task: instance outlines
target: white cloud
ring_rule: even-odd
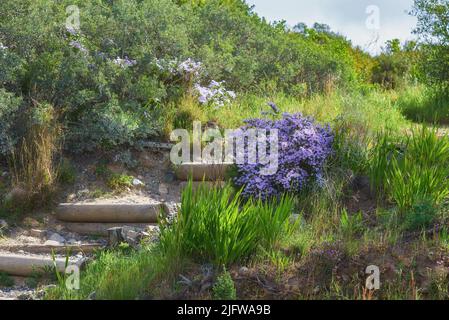
[[[320,0],[316,1],[304,0],[247,0],[248,4],[255,5],[255,12],[271,21],[280,20],[286,20],[288,24],[292,26],[299,22],[304,22],[309,26],[316,22],[325,23],[331,26],[332,30],[343,34],[355,44],[372,53],[377,53],[388,39],[398,38],[403,41],[413,39],[412,31],[416,24],[416,19],[408,14],[413,4],[413,0]],[[365,9],[371,5],[379,6],[380,20],[380,29],[375,33],[367,28],[365,23],[368,16]]]

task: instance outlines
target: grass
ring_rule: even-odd
[[[373,89],[363,94],[356,92],[348,92],[337,90],[327,95],[315,95],[306,99],[301,99],[279,93],[265,96],[249,94],[243,94],[230,104],[217,109],[202,106],[187,96],[177,105],[168,106],[166,126],[164,130],[166,137],[175,128],[191,129],[193,120],[200,121],[204,124],[211,122],[215,123],[221,127],[230,129],[240,127],[246,119],[261,117],[264,112],[271,110],[267,104],[270,100],[276,104],[282,112],[296,113],[300,112],[307,116],[312,116],[320,122],[333,124],[337,120],[350,124],[354,129],[367,131],[371,134],[387,128],[399,132],[410,127],[411,123],[403,114],[397,103],[399,93],[389,92]]]
[[[209,190],[206,185],[202,185],[193,193],[191,180],[183,192],[181,202],[181,208],[176,222],[168,228],[163,230],[161,237],[161,245],[164,251],[179,256],[184,255],[203,262],[212,262],[218,266],[231,264],[248,257],[255,252],[260,245],[266,248],[272,248],[288,230],[288,219],[293,209],[293,201],[288,197],[284,197],[277,202],[263,203],[259,201],[250,200],[242,203],[240,196],[240,191],[235,192],[231,186],[227,185],[223,188],[213,188]]]
[[[412,121],[417,122],[423,122],[440,125],[449,125],[449,96],[440,90],[421,86],[414,87],[405,89],[399,97],[397,103],[403,114]]]
[[[449,194],[449,186],[446,182],[449,172],[447,165],[449,161],[449,137],[439,137],[436,130],[423,127],[421,129],[413,131],[411,135],[396,141],[387,133],[381,134],[371,156],[370,171],[371,181],[378,191],[382,191],[403,211],[421,202],[429,201],[436,205],[441,204]]]
[[[165,265],[158,254],[157,250],[151,246],[146,246],[140,251],[132,250],[128,252],[124,252],[119,250],[113,251],[105,251],[97,253],[96,259],[89,263],[85,271],[81,273],[80,286],[80,290],[68,290],[63,284],[59,284],[56,288],[51,289],[47,292],[46,299],[86,299],[95,292],[95,299],[111,299],[132,300],[146,293],[150,289],[149,284],[165,272]]]
[[[5,203],[6,207],[19,207],[24,210],[31,210],[37,207],[48,205],[56,189],[57,171],[55,160],[60,150],[60,143],[58,135],[60,129],[55,123],[53,108],[49,105],[38,105],[33,109],[36,114],[32,114],[29,119],[28,128],[25,135],[13,151],[9,163],[9,167],[12,177],[12,184],[13,188],[22,194],[17,201],[13,199],[13,203]]]

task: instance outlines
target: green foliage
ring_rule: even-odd
[[[449,25],[449,3],[445,0],[415,0],[412,14],[416,16],[418,20],[418,25],[415,31],[421,38],[424,43],[423,48],[423,55],[421,72],[423,73],[427,82],[440,88],[443,90],[448,88],[449,82],[449,35],[448,31]]]
[[[217,278],[216,282],[213,287],[213,298],[216,300],[236,300],[236,290],[234,284],[234,282],[229,272],[225,269],[221,275]]]
[[[81,273],[80,286],[80,290],[68,290],[63,282],[55,288],[49,289],[46,294],[46,299],[86,299],[95,291],[95,299],[103,299],[132,300],[146,293],[150,288],[150,283],[167,270],[164,260],[160,258],[157,250],[153,247],[145,247],[138,251],[133,250],[125,252],[109,250],[96,253],[96,259],[88,264],[85,271]]]
[[[433,204],[427,202],[423,202],[415,205],[407,213],[404,218],[404,226],[406,230],[419,230],[425,228],[429,228],[435,220],[437,215],[437,211]]]
[[[3,272],[0,272],[0,287],[10,287],[14,286],[14,280],[7,274]]]
[[[5,154],[11,151],[11,149],[14,144],[16,139],[18,138],[16,133],[13,132],[14,126],[13,126],[17,111],[18,111],[22,101],[21,97],[17,97],[12,93],[8,92],[4,89],[0,87],[0,154]]]
[[[136,145],[141,140],[161,133],[169,116],[167,106],[176,105],[186,93],[186,82],[182,75],[170,73],[157,67],[156,61],[182,61],[189,58],[202,62],[204,72],[201,81],[226,81],[226,86],[241,93],[268,94],[281,92],[300,99],[318,93],[331,93],[336,87],[348,88],[360,81],[368,79],[372,62],[369,56],[351,46],[350,42],[342,36],[330,31],[329,27],[317,24],[302,30],[291,30],[282,22],[270,24],[253,12],[249,5],[240,0],[180,1],[162,0],[96,1],[66,0],[56,2],[47,0],[3,0],[0,15],[0,86],[18,97],[6,107],[8,114],[13,114],[20,102],[20,97],[24,97],[24,108],[32,108],[31,101],[51,103],[65,129],[66,149],[79,152],[97,148],[110,149],[122,145]],[[65,24],[69,14],[65,10],[71,4],[80,8],[80,30],[67,30]],[[19,120],[4,118],[0,108],[1,121],[9,126]],[[135,62],[125,67],[114,62],[118,58]]]
[[[74,166],[69,159],[65,158],[63,158],[58,168],[57,173],[59,182],[63,183],[64,184],[73,184],[76,180],[76,170]]]
[[[435,87],[430,87],[416,86],[403,91],[400,95],[397,104],[407,118],[415,122],[424,122],[437,125],[445,125],[449,124],[449,97],[446,93]]]
[[[384,52],[375,58],[375,63],[372,72],[372,82],[379,84],[386,89],[395,89],[403,87],[407,84],[414,82],[418,76],[417,68],[419,59],[419,53],[418,48],[415,42],[406,42],[401,48],[401,44],[398,39],[394,39],[387,42]]]
[[[379,190],[384,190],[389,198],[395,202],[401,210],[411,207],[423,201],[428,201],[434,205],[441,204],[449,194],[449,187],[446,182],[449,171],[448,167],[449,159],[449,139],[445,137],[439,137],[436,131],[425,127],[418,131],[414,131],[412,135],[404,138],[397,145],[388,134],[384,134],[379,137],[377,144],[373,149],[370,166],[370,175],[373,185]]]
[[[340,221],[340,226],[342,231],[345,236],[351,236],[358,233],[362,230],[363,230],[363,217],[362,212],[356,213],[358,214],[350,215],[348,214],[347,210],[344,209],[341,216]]]
[[[125,174],[113,173],[112,173],[108,176],[107,181],[107,186],[113,190],[118,191],[119,191],[123,190],[127,188],[132,188],[133,184],[132,183],[134,178],[131,176]]]
[[[251,200],[241,204],[240,191],[235,194],[229,184],[222,188],[214,188],[210,190],[203,184],[193,193],[191,180],[183,192],[180,211],[176,222],[171,226],[163,229],[161,233],[161,245],[165,253],[175,256],[185,256],[202,261],[211,261],[217,265],[227,265],[248,257],[255,252],[258,246],[262,245],[270,248],[286,233],[288,216],[292,211],[293,201],[287,197],[281,199],[279,203],[273,202],[269,204]]]

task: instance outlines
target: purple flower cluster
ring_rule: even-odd
[[[78,41],[72,41],[68,44],[72,47],[77,49],[82,52],[87,54],[88,52],[88,50]]]
[[[178,72],[185,74],[196,76],[198,76],[202,70],[202,64],[201,62],[197,62],[193,60],[189,57],[188,59],[180,63],[177,68]]]
[[[197,62],[190,58],[180,62],[176,59],[169,60],[163,59],[155,59],[153,63],[159,70],[163,72],[167,72],[173,75],[182,75],[189,79],[194,78],[199,76],[203,70],[202,64],[201,62]]]
[[[244,134],[249,129],[258,129],[269,130],[278,129],[278,171],[272,175],[262,175],[261,170],[266,166],[259,163],[253,164],[237,164],[238,175],[235,179],[236,184],[243,187],[243,195],[247,197],[260,197],[264,199],[277,196],[285,192],[298,193],[309,183],[321,179],[324,163],[332,151],[333,135],[329,126],[323,127],[315,123],[314,119],[310,117],[303,117],[300,113],[290,114],[285,113],[280,120],[256,119],[247,120],[240,134]],[[246,146],[245,153],[249,152]]]
[[[73,36],[78,35],[79,31],[78,29],[72,26],[66,26],[66,30],[69,34]]]
[[[229,103],[237,97],[234,91],[229,91],[223,86],[223,82],[219,82],[212,80],[208,86],[204,87],[199,84],[195,84],[194,88],[198,96],[198,100],[201,104],[206,105],[210,105],[216,108],[221,107]]]
[[[121,67],[121,68],[125,68],[134,66],[137,62],[136,60],[132,60],[126,56],[123,58],[117,57],[117,58],[113,60],[113,63]]]

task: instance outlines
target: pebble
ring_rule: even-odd
[[[169,193],[167,186],[164,184],[160,184],[159,187],[159,192],[161,195],[165,195]]]
[[[241,267],[239,270],[239,274],[243,276],[245,276],[249,274],[249,269],[246,267]]]
[[[0,220],[0,229],[6,229],[8,228],[8,224],[5,220],[1,219]]]
[[[48,239],[48,240],[57,242],[61,244],[65,243],[66,242],[65,238],[60,235],[57,233],[53,233]]]
[[[140,180],[136,178],[134,178],[132,182],[132,183],[134,187],[138,187],[145,186],[145,184]]]
[[[70,239],[66,242],[69,244],[74,245],[76,244],[77,245],[81,244],[81,241],[77,241],[76,239]]]
[[[42,238],[46,237],[47,232],[45,231],[47,230],[33,229],[29,230],[30,236],[38,238]]]

